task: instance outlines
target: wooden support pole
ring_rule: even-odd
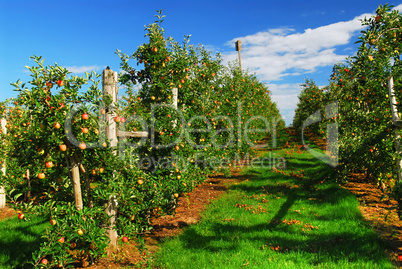
[[[397,127],[395,130],[395,145],[396,153],[398,154],[397,161],[397,178],[398,182],[402,182],[402,158],[400,157],[402,153],[401,150],[401,122],[400,118],[398,114],[398,110],[396,105],[396,101],[394,89],[394,84],[393,77],[388,78],[388,84],[390,103],[392,116],[393,124]]]
[[[173,98],[173,105],[177,111],[178,107],[178,90],[177,88],[173,88],[172,90]],[[173,128],[175,128],[177,125],[177,119],[175,119],[173,124]]]
[[[238,51],[239,64],[240,70],[240,71],[242,70],[241,63],[241,56],[242,44],[241,40],[237,40],[235,43],[236,51]]]
[[[4,208],[6,205],[6,197],[5,190],[4,186],[0,186],[0,208]],[[1,130],[5,133],[7,132],[6,125],[6,119],[1,119]],[[4,176],[6,173],[6,160],[0,164],[1,173],[2,172]]]
[[[27,169],[25,177],[26,177],[28,190],[27,191],[25,194],[25,202],[29,202],[30,201],[31,193],[30,189],[31,187],[30,172],[30,171],[31,170]]]
[[[117,127],[114,118],[116,115],[115,111],[114,111],[117,100],[117,81],[118,77],[116,72],[108,68],[103,71],[102,75],[102,79],[103,95],[110,95],[113,100],[111,106],[107,108],[106,119],[107,128],[106,131],[107,138],[109,141],[111,147],[116,147],[118,142],[117,137]],[[106,254],[110,257],[114,252],[118,250],[118,246],[117,241],[118,235],[116,230],[114,229],[117,211],[117,198],[115,195],[111,195],[107,204],[106,208],[106,212],[110,217],[110,221],[108,230],[108,234],[110,241],[109,246]],[[115,156],[117,153],[117,149],[114,152]]]
[[[114,118],[116,114],[114,110],[116,108],[114,107],[117,101],[117,77],[118,79],[117,73],[109,69],[103,70],[102,78],[103,94],[106,95],[110,95],[113,101],[112,102],[111,107],[107,108],[106,118],[107,128],[106,134],[112,148],[117,146],[117,127]],[[117,152],[114,153],[117,154]]]
[[[82,210],[83,208],[83,202],[82,197],[81,186],[79,170],[79,165],[74,157],[69,158],[69,166],[71,178],[73,186],[74,195],[75,201],[75,205],[77,210]]]

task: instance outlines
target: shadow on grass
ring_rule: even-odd
[[[313,218],[322,221],[330,221],[334,223],[346,221],[351,221],[352,225],[362,227],[366,226],[358,209],[355,197],[348,191],[339,187],[336,183],[330,181],[334,171],[329,167],[319,163],[314,159],[299,157],[296,162],[292,162],[289,167],[292,171],[305,170],[302,175],[280,172],[274,173],[270,171],[263,172],[257,169],[250,169],[254,178],[249,182],[244,182],[240,184],[230,186],[229,190],[238,191],[247,195],[262,194],[279,195],[284,202],[280,205],[274,216],[265,223],[252,225],[248,224],[240,224],[233,221],[220,223],[216,222],[206,224],[208,228],[207,236],[195,226],[189,227],[181,236],[181,240],[187,249],[201,249],[213,252],[223,252],[234,253],[240,251],[241,240],[260,242],[266,242],[267,248],[260,251],[269,251],[271,246],[279,246],[277,251],[282,253],[293,252],[308,254],[309,264],[314,265],[327,262],[338,263],[339,260],[365,263],[369,261],[376,263],[387,259],[383,250],[383,245],[373,230],[355,231],[338,230],[331,228],[324,231],[316,230],[307,233],[294,230],[295,226],[287,225],[282,222],[294,204],[298,201],[302,200],[304,204],[331,209],[324,210],[322,214]],[[277,235],[284,232],[284,236]]]
[[[276,232],[266,236],[258,236],[252,231],[257,231],[266,230],[272,228],[269,223],[248,226],[231,223],[214,223],[211,228],[214,235],[206,236],[198,232],[196,228],[192,227],[188,228],[181,237],[181,241],[183,242],[186,249],[200,249],[215,253],[225,252],[229,254],[238,253],[241,248],[240,244],[241,238],[246,238],[247,241],[266,242],[262,245],[258,247],[260,251],[269,251],[273,247],[280,246],[276,249],[278,253],[286,253],[295,252],[309,254],[310,259],[309,264],[316,265],[330,261],[335,263],[339,260],[347,258],[349,262],[366,262],[370,261],[374,263],[385,258],[382,245],[377,236],[374,232],[367,234],[357,234],[353,231],[328,234],[305,234],[302,239],[298,239],[299,233],[291,230],[291,227],[282,225],[277,229],[282,232],[286,232],[288,236],[278,236]]]
[[[43,240],[41,237],[44,233],[47,225],[47,220],[38,217],[27,222],[21,221],[15,218],[6,220],[0,222],[0,227],[3,231],[7,230],[11,231],[4,237],[0,238],[0,262],[1,268],[32,268],[33,266],[26,263],[32,261],[32,253],[39,249],[40,245]]]

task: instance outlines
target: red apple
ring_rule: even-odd
[[[64,144],[63,144],[59,146],[60,150],[62,151],[66,151],[67,150],[67,146]]]
[[[143,180],[140,179],[136,182],[140,185],[144,184],[143,183]]]
[[[62,86],[64,85],[64,81],[62,80],[58,80],[57,83],[57,85],[61,87]]]
[[[122,240],[125,244],[126,243],[129,241],[128,237],[124,236],[123,238],[122,236]]]
[[[115,115],[114,120],[116,123],[120,122],[120,117],[116,116]]]
[[[81,143],[80,142],[79,147],[81,150],[85,150],[86,148],[86,144],[85,143]]]
[[[53,219],[52,219],[49,221],[52,226],[53,224],[53,226],[57,224],[57,221]]]
[[[49,89],[53,87],[53,83],[51,82],[47,82],[46,85],[48,89],[49,87]]]
[[[84,127],[81,129],[83,131],[81,132],[85,134],[89,132],[88,128]]]
[[[87,120],[89,117],[90,116],[86,113],[84,113],[83,115],[82,113],[82,118],[83,120]]]
[[[48,260],[46,259],[42,259],[41,262],[42,264],[47,265],[48,264]]]
[[[45,163],[47,168],[52,168],[53,166],[53,162],[51,161],[49,161]]]
[[[20,220],[24,219],[24,214],[23,213],[19,213],[18,216],[18,217]]]
[[[58,240],[60,243],[64,243],[65,241],[64,237],[62,237]]]
[[[44,179],[45,178],[45,174],[43,173],[39,173],[38,176],[39,179]]]
[[[56,129],[60,129],[61,128],[61,124],[59,122],[55,122],[53,125],[54,128]]]
[[[125,117],[121,117],[120,120],[123,124],[126,120]]]

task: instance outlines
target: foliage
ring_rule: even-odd
[[[368,179],[376,181],[381,187],[386,181],[388,190],[393,187],[396,175],[396,155],[394,151],[395,137],[392,133],[393,129],[392,118],[388,93],[388,78],[392,76],[395,80],[395,91],[397,101],[402,99],[402,91],[400,79],[401,69],[400,53],[402,45],[400,41],[402,37],[401,14],[388,5],[380,5],[372,17],[363,19],[362,23],[366,28],[358,39],[360,46],[356,55],[347,59],[346,63],[335,65],[330,80],[330,84],[321,101],[318,97],[314,98],[312,92],[307,93],[307,98],[300,97],[298,107],[304,108],[309,106],[308,102],[312,100],[322,102],[321,107],[334,101],[338,102],[339,114],[336,120],[339,126],[339,165],[337,169],[340,180],[347,180],[350,173],[365,173]],[[311,110],[297,110],[294,123],[299,126]],[[325,130],[326,121],[322,121],[319,125],[319,130]],[[400,195],[395,192],[397,201],[401,199]]]
[[[6,186],[8,198],[14,206],[25,213],[25,221],[30,219],[30,213],[42,215],[52,223],[46,233],[41,248],[33,254],[32,265],[48,267],[54,266],[65,267],[79,263],[83,266],[104,255],[108,240],[106,234],[109,224],[106,206],[110,198],[116,196],[118,204],[115,227],[119,235],[137,236],[152,228],[151,218],[163,214],[174,214],[179,196],[189,192],[210,174],[229,170],[234,161],[254,152],[253,146],[268,134],[275,136],[276,130],[282,128],[284,124],[266,86],[253,75],[239,69],[236,63],[224,68],[219,55],[213,56],[202,46],[195,47],[189,44],[189,37],[181,44],[170,38],[163,38],[164,31],[160,26],[163,17],[159,11],[156,22],[145,27],[150,42],[142,45],[130,56],[117,51],[121,61],[120,83],[126,87],[126,93],[117,105],[112,104],[112,96],[104,95],[99,88],[100,75],[94,72],[72,77],[68,70],[56,64],[47,66],[41,57],[33,56],[35,66],[27,67],[31,74],[31,81],[27,84],[18,81],[13,84],[19,96],[0,105],[1,113],[7,121],[6,131],[0,133],[0,137],[4,143],[1,148],[1,162],[6,164],[7,174],[0,176],[0,184]],[[146,131],[149,135],[145,138],[120,137],[116,148],[111,147],[106,137],[107,123],[104,116],[109,113],[117,113],[115,120],[120,131]],[[81,211],[76,202],[79,192],[76,186],[81,188],[84,207]],[[178,110],[173,107],[173,88],[178,88]],[[80,178],[79,183],[72,182],[72,175],[77,173],[78,168]],[[129,60],[137,61],[138,70],[129,65]]]

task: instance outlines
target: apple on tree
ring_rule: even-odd
[[[59,122],[55,122],[53,126],[55,129],[60,129],[61,128],[61,124]]]
[[[52,168],[53,166],[53,162],[51,161],[49,161],[45,163],[46,167],[48,168]]]
[[[81,143],[80,142],[79,147],[81,150],[85,150],[86,148],[86,144],[85,143]]]
[[[65,241],[64,237],[62,237],[57,241],[63,244]]]

